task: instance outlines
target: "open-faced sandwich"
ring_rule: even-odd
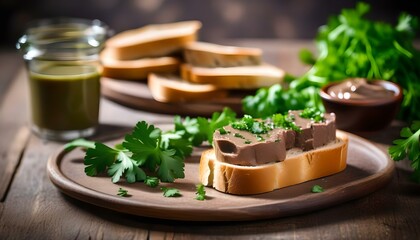
[[[215,131],[213,138],[213,148],[203,152],[200,160],[199,177],[202,184],[212,187],[219,191],[232,194],[245,195],[262,193],[297,184],[337,173],[345,169],[347,156],[348,136],[342,132],[336,131],[334,114],[320,114],[313,111],[289,111],[287,115],[278,114],[267,120],[254,119],[246,115],[241,119]]]

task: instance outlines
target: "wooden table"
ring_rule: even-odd
[[[420,185],[409,182],[410,169],[408,163],[404,161],[396,164],[396,170],[391,182],[383,188],[365,197],[329,208],[301,215],[276,219],[245,222],[184,222],[146,218],[115,212],[73,199],[61,193],[49,180],[46,169],[47,158],[64,143],[42,140],[30,133],[28,126],[28,95],[26,77],[21,60],[14,51],[1,51],[0,58],[0,184],[0,239],[223,239],[391,239],[420,239]],[[117,104],[106,99],[101,99],[100,136],[119,135],[122,130],[133,127],[138,120],[145,120],[151,123],[172,121],[173,116],[154,114],[131,109]],[[298,62],[297,51],[304,46],[312,47],[312,43],[303,41],[242,40],[236,41],[237,45],[262,47],[267,61],[277,65],[294,74],[299,74],[305,71],[305,67]],[[395,123],[384,131],[362,136],[374,142],[377,146],[385,151],[393,139],[397,137],[400,129],[400,124]]]

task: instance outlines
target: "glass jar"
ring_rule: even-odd
[[[99,59],[99,54],[103,47],[109,32],[108,27],[102,22],[98,20],[93,20],[65,18],[40,20],[33,23],[28,27],[25,33],[18,41],[17,48],[22,52],[26,67],[29,82],[32,123],[32,130],[38,135],[43,138],[55,140],[69,140],[82,137],[88,137],[95,133],[99,121],[100,83],[101,69]]]

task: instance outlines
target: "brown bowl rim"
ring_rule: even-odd
[[[394,82],[387,80],[367,80],[374,84],[381,85],[392,85],[395,89],[388,89],[394,92],[394,98],[385,99],[363,100],[354,100],[348,99],[344,100],[331,97],[327,92],[330,87],[341,83],[348,80],[355,79],[353,78],[349,78],[340,81],[334,82],[328,84],[323,86],[320,91],[320,95],[322,99],[331,102],[339,104],[347,105],[360,106],[375,106],[389,104],[395,102],[401,102],[403,97],[403,90],[400,85],[399,85]],[[397,89],[397,91],[393,90]]]

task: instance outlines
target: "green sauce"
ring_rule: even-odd
[[[80,130],[89,128],[98,124],[99,105],[100,97],[100,75],[95,66],[78,66],[52,65],[43,68],[38,72],[29,72],[30,89],[31,93],[32,115],[33,123],[40,128],[52,130]]]

